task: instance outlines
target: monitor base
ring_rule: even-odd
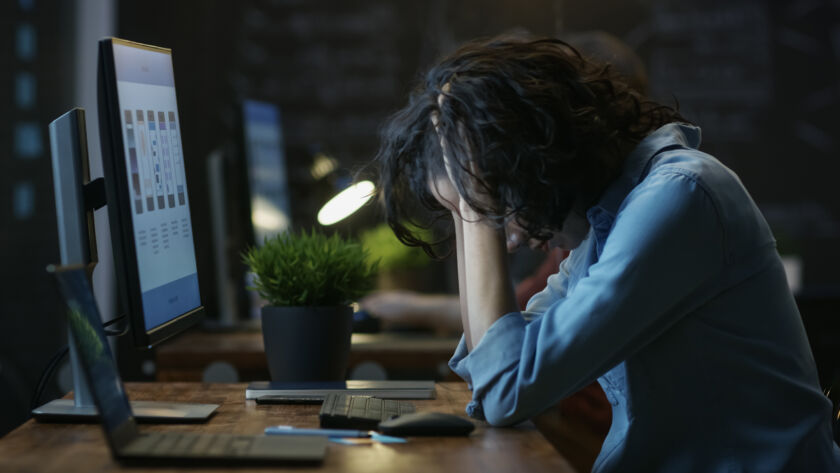
[[[215,412],[219,405],[215,404],[205,404],[149,401],[130,401],[131,408],[136,421],[144,423],[198,423],[207,421]],[[99,416],[95,406],[76,406],[73,399],[55,399],[31,411],[34,418],[41,422],[55,422],[90,423],[99,421]]]

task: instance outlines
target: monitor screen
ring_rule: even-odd
[[[170,50],[114,39],[101,41],[100,102],[100,121],[103,143],[108,140],[110,146],[103,146],[111,162],[104,158],[112,232],[119,279],[129,300],[129,311],[134,320],[135,340],[141,345],[148,345],[174,334],[176,327],[166,327],[169,323],[200,308],[201,304],[183,152],[171,54]],[[141,329],[149,337],[137,337]],[[141,313],[142,327],[137,320],[137,312]]]
[[[252,100],[245,100],[242,105],[243,149],[247,168],[248,186],[250,197],[250,211],[255,243],[260,246],[266,238],[288,230],[290,226],[290,207],[286,171],[284,145],[280,110],[274,104]]]

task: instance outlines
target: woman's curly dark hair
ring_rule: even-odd
[[[429,189],[430,178],[445,173],[440,140],[445,141],[456,187],[465,200],[481,214],[498,223],[513,215],[531,238],[548,239],[552,229],[559,229],[571,211],[581,212],[595,204],[607,185],[619,175],[627,151],[652,131],[669,122],[684,121],[675,109],[647,100],[629,86],[606,65],[589,61],[568,44],[556,39],[529,40],[500,38],[468,43],[432,68],[411,94],[407,105],[391,117],[382,131],[382,141],[376,159],[379,169],[379,191],[387,222],[405,245],[420,246],[433,256],[432,244],[414,234],[408,225],[428,226],[430,221],[421,222],[415,217],[418,203],[438,219],[452,215],[435,198]],[[439,117],[437,133],[430,118],[434,113]],[[491,199],[477,198],[476,192],[486,193]],[[481,203],[488,201],[498,204],[492,209]],[[439,106],[438,95],[446,97]]]

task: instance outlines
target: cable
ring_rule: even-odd
[[[115,331],[105,330],[105,335],[119,337],[124,335],[128,332],[129,328],[128,324],[124,324],[123,328],[119,331]],[[126,315],[122,315],[103,323],[103,327],[106,328],[122,320],[126,319]]]
[[[43,391],[45,388],[47,383],[56,367],[69,351],[69,347],[65,345],[53,355],[44,371],[43,371],[38,383],[31,402],[31,409],[37,408]]]
[[[56,352],[49,361],[40,378],[31,401],[31,409],[35,409],[40,405],[39,401],[48,382],[51,378],[54,372],[69,351],[69,347],[65,345]],[[105,330],[105,334],[109,336],[114,336],[118,337],[124,335],[128,332],[128,325],[127,323],[121,331],[113,331]],[[108,327],[126,318],[125,314],[103,323],[103,328]]]

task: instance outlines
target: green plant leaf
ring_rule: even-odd
[[[345,239],[337,235],[327,236],[313,229],[309,232],[285,233],[266,239],[261,247],[250,247],[242,255],[243,260],[255,275],[253,288],[273,306],[323,306],[346,305],[360,298],[374,288],[378,269],[378,262],[371,261],[367,249],[353,239]]]

